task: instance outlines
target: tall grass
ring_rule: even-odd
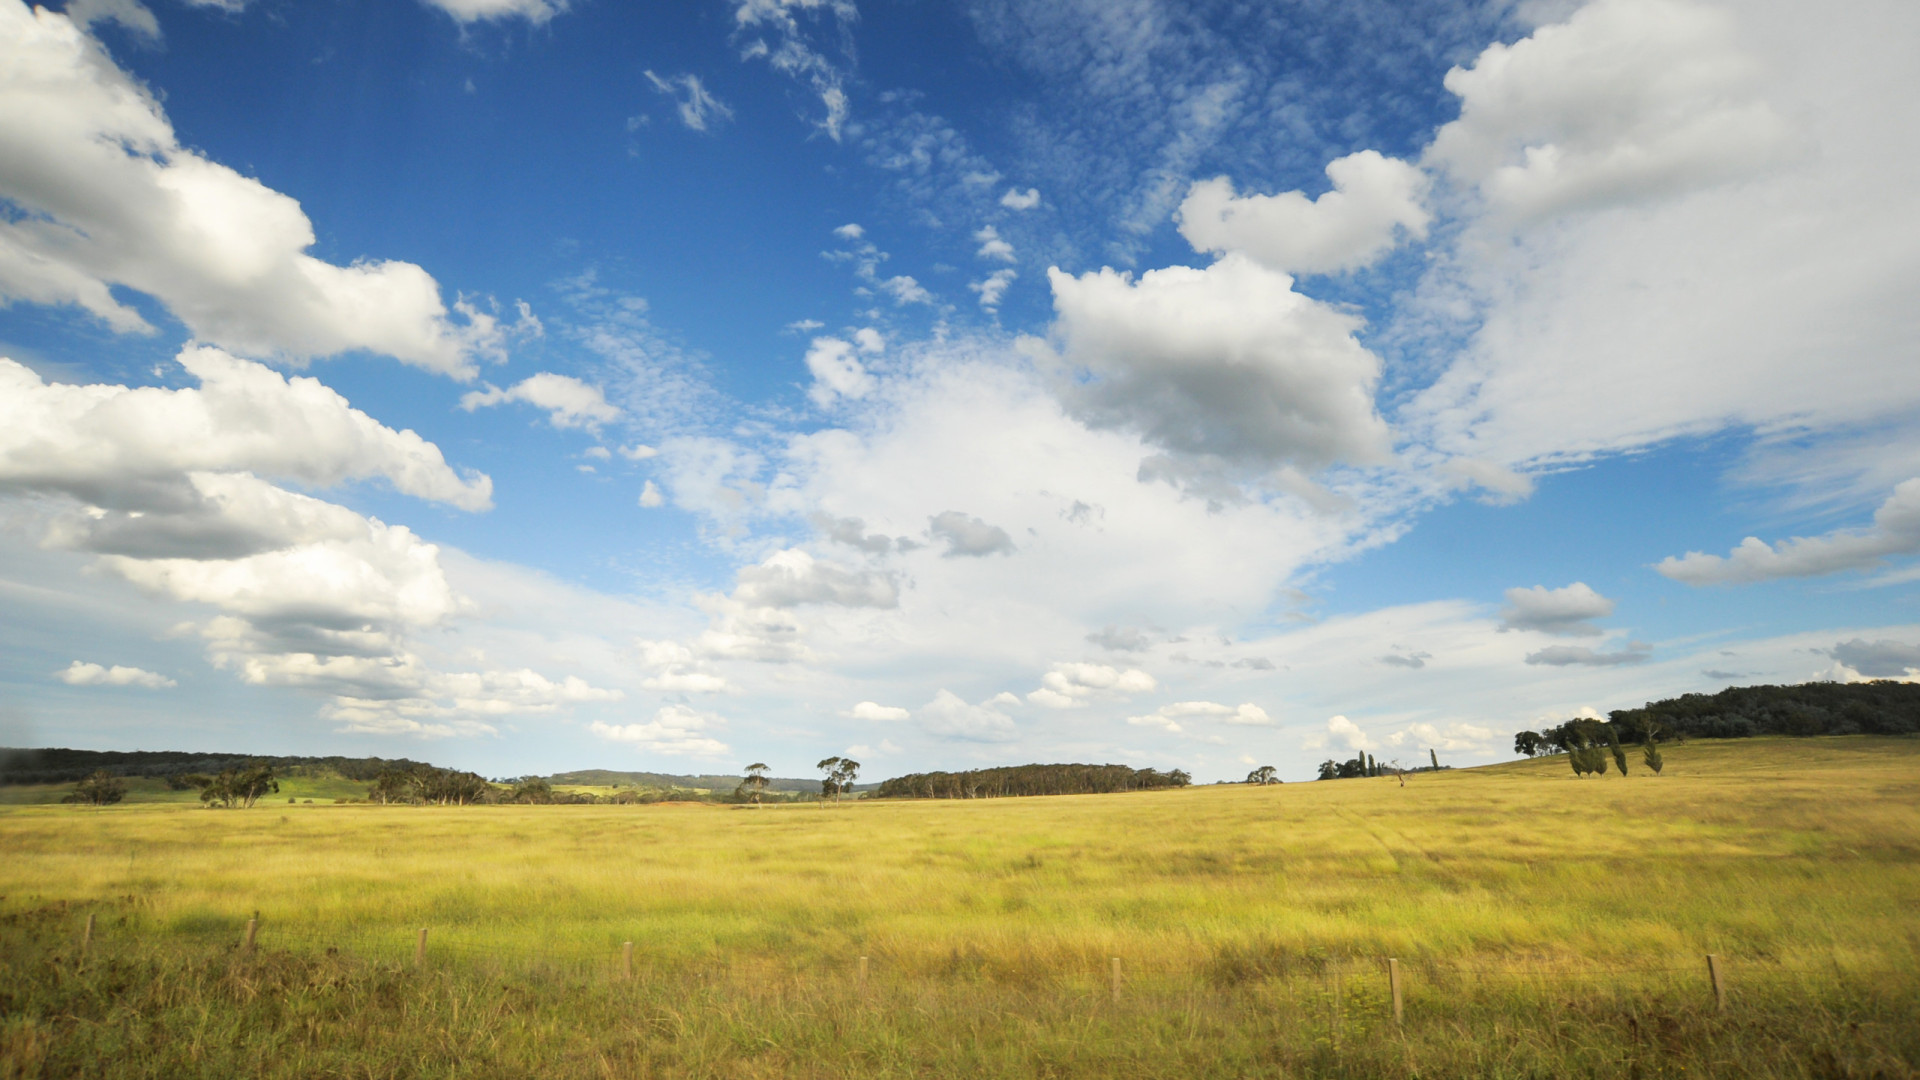
[[[849,803],[839,807],[487,807],[448,809],[266,804],[248,813],[145,806],[0,809],[0,1058],[19,1075],[1106,1075],[1911,1075],[1920,1055],[1920,741],[1854,738],[1692,743],[1668,749],[1665,774],[1578,780],[1557,760],[1393,779],[980,802]],[[1408,1024],[1393,1028],[1378,958],[1398,956],[1407,970]],[[1727,956],[1733,1007],[1714,1013],[1702,954]],[[100,924],[91,962],[80,966],[73,946],[86,911]],[[243,923],[260,914],[259,954],[235,952]],[[1125,974],[1121,1001],[1109,1000],[1105,965],[1118,955]],[[638,978],[620,980],[619,944],[636,942]],[[426,970],[409,966],[420,926],[432,928]],[[856,956],[873,958],[864,993],[851,974]]]

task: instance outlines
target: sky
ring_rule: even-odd
[[[0,3],[0,745],[409,757],[504,777],[586,768],[805,775],[831,754],[861,760],[864,778],[1034,761],[1118,762],[1234,781],[1259,764],[1303,780],[1326,758],[1468,765],[1511,758],[1513,732],[1726,685],[1920,677],[1920,5],[1671,0],[1188,3],[1177,0],[149,0],[73,0],[58,10]]]

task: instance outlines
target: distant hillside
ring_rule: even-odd
[[[705,789],[721,793],[731,793],[742,780],[741,774],[682,775],[590,769],[553,774],[544,778],[551,784],[614,787],[677,788]],[[819,794],[822,780],[816,778],[769,778],[768,791]],[[879,784],[861,784],[854,787],[855,791],[871,790]]]
[[[1192,781],[1188,773],[1178,769],[1165,773],[1152,769],[1135,769],[1125,765],[1057,764],[1031,764],[954,772],[917,773],[890,779],[878,785],[877,796],[883,798],[983,798],[1121,792],[1186,786]]]
[[[302,767],[328,771],[350,780],[369,781],[386,768],[407,768],[420,764],[407,759],[290,756],[178,751],[98,751],[61,748],[0,748],[0,785],[37,784],[74,782],[100,769],[117,776],[159,778],[191,773],[214,774],[262,760],[280,771]]]

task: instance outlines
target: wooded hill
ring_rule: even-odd
[[[1125,765],[1056,764],[1033,764],[954,772],[934,772],[910,774],[886,780],[873,793],[879,798],[972,798],[1120,792],[1186,786],[1192,781],[1188,773],[1177,769],[1166,773],[1151,769],[1134,769]]]
[[[552,774],[544,778],[551,784],[564,785],[614,787],[636,787],[671,789],[703,789],[724,794],[733,792],[743,779],[739,774],[678,775],[641,772],[591,769]],[[821,780],[817,778],[769,778],[767,791],[820,794]],[[875,784],[855,785],[854,791],[870,790]]]
[[[264,763],[284,776],[297,769],[309,769],[357,781],[370,781],[387,769],[408,769],[422,764],[406,759],[293,756],[174,751],[98,751],[61,748],[0,748],[0,784],[39,784],[75,782],[101,770],[113,776],[136,778],[164,778],[192,774],[215,775],[223,771]]]
[[[1920,684],[1884,681],[1852,683],[1818,682],[1787,686],[1765,685],[1727,688],[1715,694],[1690,694],[1646,704],[1640,709],[1614,710],[1609,717],[1611,723],[1636,735],[1653,724],[1686,738],[1735,738],[1762,735],[1807,736],[1865,734],[1895,735],[1920,732]]]

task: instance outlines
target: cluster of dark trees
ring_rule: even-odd
[[[62,799],[62,803],[73,803],[91,805],[111,805],[119,802],[125,797],[126,789],[125,781],[101,769],[80,780],[72,791]]]
[[[0,784],[40,784],[77,782],[99,771],[115,777],[166,779],[175,790],[185,790],[179,778],[192,775],[215,776],[229,770],[265,764],[284,776],[303,770],[336,774],[351,780],[370,781],[386,769],[410,767],[418,763],[405,759],[281,756],[277,757],[239,754],[170,751],[97,751],[60,748],[26,749],[0,748]]]
[[[1451,767],[1441,766],[1437,760],[1437,751],[1429,749],[1430,765],[1407,768],[1388,763],[1380,763],[1372,755],[1362,752],[1352,759],[1343,762],[1330,759],[1322,762],[1318,769],[1317,779],[1324,780],[1332,779],[1394,776],[1406,773],[1437,771]]]
[[[1729,688],[1715,694],[1690,694],[1645,704],[1642,708],[1613,710],[1607,720],[1578,719],[1538,732],[1525,730],[1515,735],[1515,752],[1529,756],[1568,753],[1601,745],[1652,745],[1662,741],[1691,738],[1737,738],[1764,735],[1810,736],[1860,734],[1909,734],[1920,732],[1920,685],[1886,681],[1845,684],[1820,682],[1789,686],[1767,685]]]
[[[1033,764],[954,772],[935,772],[911,774],[883,781],[874,793],[881,798],[973,798],[1122,792],[1187,786],[1191,781],[1190,774],[1177,769],[1166,772],[1114,764]]]

